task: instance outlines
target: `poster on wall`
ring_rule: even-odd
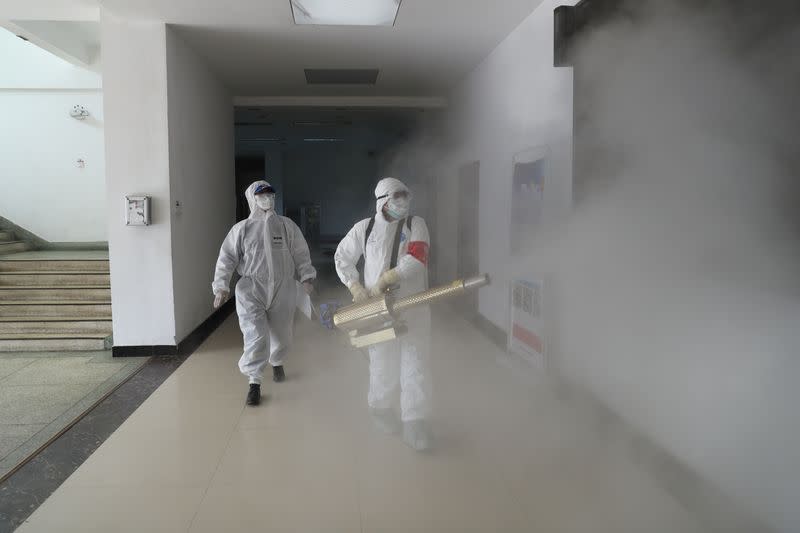
[[[536,367],[543,370],[547,368],[545,330],[543,310],[543,293],[544,283],[540,280],[514,280],[511,289],[510,324],[508,330],[508,350],[526,360]]]
[[[527,250],[527,246],[536,227],[541,223],[544,209],[544,193],[547,170],[547,162],[548,148],[544,146],[526,150],[515,155],[513,159],[512,192],[510,218],[510,251],[512,256],[523,255]]]

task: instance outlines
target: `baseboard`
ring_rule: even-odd
[[[112,357],[139,357],[162,356],[170,356],[177,355],[177,345],[138,345],[134,346],[112,346]]]
[[[472,318],[471,322],[496,345],[501,349],[505,351],[508,345],[507,334],[504,330],[496,325],[481,314],[479,313]]]
[[[108,251],[108,243],[103,241],[93,242],[45,242],[36,246],[38,250],[51,251]]]
[[[484,316],[478,312],[466,311],[461,306],[459,301],[453,300],[445,302],[432,304],[432,307],[440,310],[449,314],[454,314],[462,318],[472,324],[494,344],[503,351],[507,351],[507,333]]]
[[[178,344],[176,353],[179,355],[189,355],[195,351],[235,310],[235,299],[231,298],[181,341]]]
[[[141,357],[187,355],[192,353],[225,321],[233,312],[235,308],[235,301],[231,299],[218,309],[181,341],[176,345],[113,346],[112,351],[113,357]]]

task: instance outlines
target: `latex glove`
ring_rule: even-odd
[[[213,303],[214,309],[220,308],[228,299],[231,294],[227,291],[220,291],[215,294],[214,305]]]
[[[314,292],[314,289],[313,280],[307,280],[302,283],[305,291],[307,295],[311,296]]]
[[[353,297],[353,303],[360,303],[364,301],[369,299],[369,293],[360,282],[356,281],[350,285],[349,289]]]
[[[377,284],[373,288],[371,291],[371,296],[377,296],[382,294],[390,287],[399,283],[400,277],[396,269],[391,269],[384,272],[380,277]]]

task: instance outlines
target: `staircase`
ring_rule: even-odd
[[[23,252],[28,250],[32,247],[27,242],[15,240],[15,237],[13,232],[0,229],[0,255],[12,253]]]
[[[0,232],[6,240],[0,241],[0,352],[61,351],[88,351],[109,349],[112,330],[109,264],[107,252],[27,251],[30,247],[27,243],[14,241],[13,236]]]

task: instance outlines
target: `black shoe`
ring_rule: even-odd
[[[259,384],[250,384],[248,395],[247,393],[246,405],[255,406],[260,404],[261,397],[260,386]]]
[[[276,382],[283,382],[285,379],[285,375],[284,370],[282,365],[280,366],[274,366],[273,369],[273,381]]]

